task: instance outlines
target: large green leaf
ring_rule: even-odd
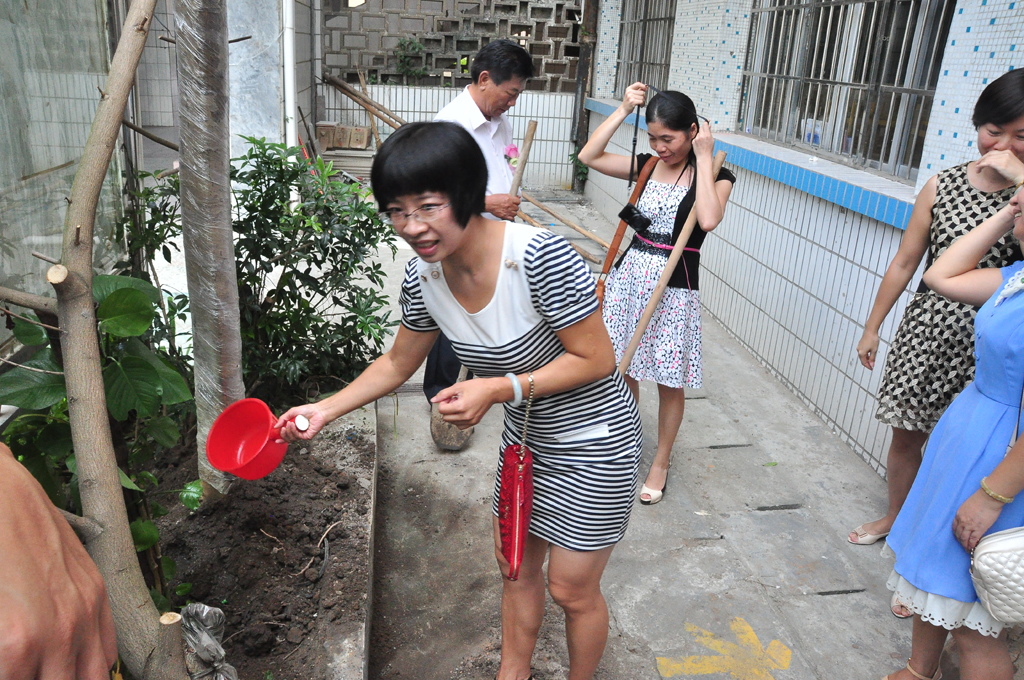
[[[15,318],[13,332],[15,338],[25,346],[40,346],[48,344],[48,338],[43,328],[37,325],[21,319]]]
[[[120,483],[122,487],[131,490],[138,491],[142,491],[134,481],[122,470],[118,468],[119,477]]]
[[[161,556],[161,567],[166,581],[169,582],[175,578],[177,573],[177,566],[175,561],[169,557],[165,556]]]
[[[4,404],[32,410],[39,410],[47,408],[67,397],[64,376],[38,372],[19,367],[0,375],[0,404]],[[25,363],[24,366],[50,371],[60,372],[61,368],[54,360],[51,350],[44,350]]]
[[[153,366],[160,378],[160,391],[162,405],[171,405],[191,400],[192,396],[187,383],[181,375],[136,338],[131,338],[126,344],[126,350],[129,355],[142,359]]]
[[[64,460],[71,451],[73,446],[70,425],[64,422],[51,422],[42,429],[35,441],[36,447],[53,458],[59,460]]]
[[[93,295],[96,302],[101,305],[108,296],[117,290],[128,288],[142,291],[153,305],[159,305],[160,293],[158,289],[150,283],[141,279],[126,276],[104,275],[98,275],[93,277]]]
[[[145,361],[136,357],[126,356],[119,362],[113,359],[103,371],[103,375],[108,409],[113,417],[120,421],[127,420],[130,410],[135,410],[138,416],[142,417],[154,414],[160,402],[158,391],[159,376],[154,368]]]
[[[130,525],[130,529],[137,552],[142,552],[157,544],[159,540],[159,530],[152,521],[141,519],[134,520]]]
[[[46,456],[31,443],[23,445],[19,443],[17,438],[12,438],[10,444],[13,453],[40,484],[52,502],[58,507],[64,507],[66,500],[59,476]]]
[[[105,298],[97,310],[101,330],[119,337],[131,337],[140,335],[149,329],[154,317],[155,311],[153,304],[142,291],[131,288],[122,288],[115,291]]]
[[[171,448],[177,444],[180,438],[180,432],[174,420],[166,416],[162,416],[151,421],[146,427],[145,432],[159,444],[167,448]]]
[[[198,509],[202,499],[202,483],[199,479],[186,483],[183,489],[179,494],[180,501],[190,510],[194,511]]]

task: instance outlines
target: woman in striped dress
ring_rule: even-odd
[[[615,544],[622,538],[629,518],[643,442],[638,409],[615,365],[613,349],[599,311],[591,271],[565,240],[550,232],[482,217],[487,173],[483,155],[468,132],[451,123],[413,123],[396,131],[378,151],[371,176],[375,198],[397,232],[418,254],[407,265],[401,293],[402,322],[391,350],[373,363],[344,390],[320,402],[292,409],[279,420],[284,440],[309,439],[329,421],[389,393],[405,382],[424,360],[439,330],[445,332],[461,362],[477,377],[443,390],[433,399],[448,422],[464,428],[478,423],[493,404],[504,403],[504,431],[499,451],[521,439],[528,393],[534,392],[525,441],[534,454],[534,502],[524,558],[518,581],[504,580],[502,612],[502,660],[497,680],[526,680],[544,609],[545,589],[544,560],[548,556],[547,590],[565,612],[570,662],[569,680],[590,680],[603,653],[608,631],[608,614],[599,581]],[[493,507],[495,552],[503,576],[510,566],[501,554],[496,508],[499,486],[496,481]],[[308,431],[299,433],[290,421],[300,413],[310,420]]]

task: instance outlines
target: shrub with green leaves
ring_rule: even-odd
[[[187,381],[159,348],[155,351],[140,339],[149,333],[154,322],[160,292],[147,281],[125,276],[101,275],[94,277],[93,293],[96,304],[101,353],[101,365],[108,411],[114,423],[129,423],[133,436],[128,440],[129,464],[138,466],[161,449],[175,447],[181,438],[181,415],[191,408],[192,395]],[[67,396],[62,367],[49,346],[49,338],[39,325],[19,319],[14,324],[14,335],[23,345],[39,349],[23,366],[0,375],[0,402],[27,410],[4,429],[3,439],[23,464],[31,470],[57,506],[67,507],[68,487],[73,499],[76,495],[74,470],[67,463],[73,451],[67,408]],[[133,480],[122,470],[122,482]]]

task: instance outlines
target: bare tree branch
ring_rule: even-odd
[[[57,300],[53,298],[49,298],[19,291],[3,287],[0,287],[0,300],[6,301],[17,306],[33,310],[33,311],[53,314],[57,314]]]

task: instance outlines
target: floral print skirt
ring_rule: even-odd
[[[667,287],[627,371],[628,376],[638,381],[649,380],[671,388],[702,388],[702,335],[699,291]],[[667,262],[667,254],[645,252],[632,247],[625,255],[617,268],[613,269],[607,281],[603,307],[603,317],[614,347],[617,363],[621,360]]]

